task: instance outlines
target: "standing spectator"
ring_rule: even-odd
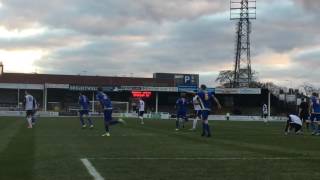
[[[309,113],[309,104],[307,102],[306,98],[302,98],[302,101],[300,105],[299,106],[299,115],[300,119],[304,122],[302,123],[305,124],[307,130],[309,130],[309,125],[310,123],[309,118],[310,114]]]

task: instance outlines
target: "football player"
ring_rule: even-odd
[[[99,87],[98,90],[96,97],[96,98],[100,103],[100,105],[104,112],[104,117],[105,133],[101,136],[110,136],[109,127],[109,126],[114,125],[120,123],[125,124],[125,121],[120,118],[117,120],[113,120],[112,116],[112,112],[113,108],[112,107],[112,103],[110,99],[103,91],[101,87]]]
[[[180,98],[176,101],[177,114],[176,121],[176,131],[178,131],[181,127],[181,123],[183,128],[184,128],[184,122],[187,121],[187,109],[188,103],[185,97],[185,93],[182,93]]]
[[[219,100],[216,98],[214,93],[212,92],[208,92],[206,85],[202,85],[200,86],[200,90],[196,95],[200,103],[201,110],[202,126],[202,132],[201,136],[204,136],[211,137],[211,132],[210,127],[208,121],[208,117],[212,109],[212,102],[215,101],[218,106],[219,109],[221,109],[221,106]]]
[[[34,98],[29,92],[25,91],[25,93],[24,104],[26,113],[26,117],[28,124],[28,128],[32,128],[33,127],[32,123],[32,119],[33,113],[35,107],[35,103]]]
[[[89,109],[90,104],[89,99],[85,95],[80,92],[79,95],[79,100],[80,108],[79,112],[80,118],[80,122],[82,126],[82,128],[86,128],[87,126],[84,120],[84,117],[88,118],[87,119],[88,124],[90,128],[93,128],[94,127],[93,122],[90,116],[89,110],[90,108]]]

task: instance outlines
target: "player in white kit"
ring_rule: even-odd
[[[285,131],[285,135],[289,134],[292,128],[293,129],[294,129],[295,134],[302,134],[302,130],[301,132],[302,126],[302,120],[297,115],[291,114],[289,116],[288,114],[288,119],[286,123]]]
[[[265,123],[269,122],[268,121],[268,108],[267,104],[263,104],[262,109],[262,117]]]
[[[139,105],[138,103],[139,107],[138,112],[139,110],[138,115],[138,116],[140,120],[140,123],[143,124],[144,124],[144,120],[143,119],[145,118],[143,118],[145,110],[145,103],[142,99],[141,97],[139,100]]]
[[[194,96],[193,101],[194,109],[195,117],[193,121],[193,125],[191,129],[189,130],[196,130],[197,122],[199,120],[201,120],[201,108],[200,103],[197,96]]]
[[[25,96],[24,103],[26,114],[26,116],[28,124],[28,128],[32,128],[32,118],[35,106],[35,104],[34,97],[31,95],[26,91],[25,92]]]

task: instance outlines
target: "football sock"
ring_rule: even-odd
[[[80,118],[81,125],[85,125],[85,123],[82,116]]]
[[[179,129],[179,120],[176,120],[176,129]]]
[[[35,117],[32,117],[32,123],[35,123],[36,119]]]
[[[88,118],[88,123],[91,125],[93,125],[93,122],[91,118]]]
[[[32,127],[32,118],[30,117],[28,117],[27,120],[29,126]]]
[[[105,124],[105,131],[108,132],[109,132],[109,125],[107,124]]]
[[[202,125],[202,134],[205,135],[206,131],[206,124],[204,122]]]
[[[314,132],[316,127],[315,128],[315,123],[314,122],[310,122],[312,123],[310,124],[312,132]]]
[[[211,135],[210,127],[209,124],[206,124],[206,128],[208,135]]]
[[[179,128],[181,128],[181,124],[184,129],[184,125],[183,121],[185,121],[181,118],[179,118],[178,122],[179,120]]]
[[[195,118],[193,121],[193,127],[191,128],[196,129],[196,125],[197,125],[198,118]]]

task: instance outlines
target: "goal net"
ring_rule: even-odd
[[[129,111],[129,102],[113,101],[112,100],[113,112],[114,113],[128,113]],[[91,106],[92,106],[91,108],[92,112],[102,112],[102,110],[100,106],[100,102],[98,101],[90,101]]]
[[[113,110],[113,114],[116,116],[120,116],[124,114],[129,112],[129,102],[113,101],[112,102]],[[103,113],[103,109],[101,109],[100,102],[98,101],[90,101],[90,114],[95,115],[102,115]],[[68,109],[67,107],[67,112],[72,113],[75,115],[79,113],[80,107],[81,106],[77,103],[72,103],[74,104],[69,104]]]

